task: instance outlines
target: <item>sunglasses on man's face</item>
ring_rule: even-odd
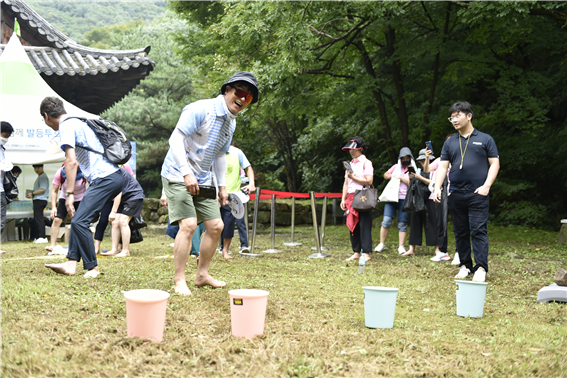
[[[245,102],[249,104],[253,101],[253,96],[247,92],[241,89],[239,89],[235,87],[233,87],[235,90],[235,95],[239,98],[245,98]]]

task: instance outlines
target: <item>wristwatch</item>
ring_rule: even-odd
[[[66,196],[67,196],[71,194],[75,195],[74,194],[74,192],[69,191],[65,191]]]

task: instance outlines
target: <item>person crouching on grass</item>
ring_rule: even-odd
[[[236,126],[236,119],[239,113],[258,100],[259,93],[256,78],[250,72],[237,72],[221,88],[220,95],[212,99],[201,100],[190,104],[185,107],[169,140],[170,147],[163,164],[161,173],[164,192],[168,201],[169,218],[172,225],[180,225],[174,246],[174,257],[175,269],[174,282],[175,292],[184,296],[192,295],[185,278],[185,267],[188,260],[192,237],[199,223],[204,222],[206,229],[200,247],[200,258],[194,283],[197,286],[225,287],[227,283],[214,279],[209,273],[209,266],[223,229],[219,205],[227,205],[228,197],[225,178],[227,165],[226,157]],[[218,188],[218,199],[199,197],[200,186],[210,186],[212,182],[212,167]]]
[[[352,158],[350,164],[353,174],[346,170],[341,203],[340,205],[342,210],[347,212],[347,226],[350,231],[350,236],[353,253],[354,254],[345,261],[359,259],[362,253],[364,254],[366,261],[370,260],[370,253],[372,253],[372,237],[371,233],[372,225],[372,211],[360,212],[352,208],[355,191],[366,186],[372,185],[374,169],[371,161],[366,158],[367,145],[362,137],[355,136],[341,149],[349,152]]]
[[[101,154],[96,153],[80,148],[84,146],[101,152],[105,150],[93,130],[84,122],[76,118],[68,118],[61,99],[54,97],[45,97],[40,106],[40,113],[46,125],[55,131],[60,131],[60,147],[65,153],[66,159],[65,163],[66,179],[68,188],[74,188],[78,166],[90,183],[79,208],[75,211],[74,207],[75,197],[74,191],[67,191],[66,208],[72,219],[71,223],[72,229],[70,236],[67,258],[67,262],[59,264],[44,264],[58,274],[69,275],[75,275],[78,263],[82,257],[84,269],[88,272],[83,276],[93,278],[100,274],[90,224],[108,201],[114,198],[122,191],[123,179],[117,165],[112,163]]]
[[[119,168],[124,181],[122,192],[114,199],[113,206],[108,218],[112,225],[112,250],[107,253],[101,253],[101,256],[108,256],[125,257],[130,256],[129,248],[131,236],[131,232],[129,224],[130,220],[134,217],[140,216],[143,208],[144,193],[142,188],[136,179],[124,168]],[[119,254],[118,248],[120,241],[122,237],[122,250]]]

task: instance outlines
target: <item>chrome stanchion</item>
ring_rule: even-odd
[[[315,192],[309,192],[310,196],[312,212],[312,216],[313,222],[317,253],[310,255],[309,258],[319,258],[330,257],[331,255],[327,253],[322,253],[321,248],[319,232],[317,222],[316,206],[315,197]]]
[[[271,210],[271,248],[262,252],[267,253],[278,253],[283,251],[275,249],[275,199],[275,195],[272,195]]]
[[[322,216],[320,230],[320,249],[324,251],[329,250],[326,246],[325,248],[323,241],[324,241],[325,229],[326,220],[327,206],[327,197],[324,197],[323,204],[322,212]],[[313,250],[317,250],[316,246],[311,248]]]
[[[261,191],[261,187],[257,187],[255,195],[256,196],[255,201],[255,205],[253,217],[252,236],[249,241],[250,243],[250,253],[246,253],[240,252],[240,256],[254,258],[263,257],[263,254],[254,254],[254,251],[256,239],[256,233],[258,213],[259,204]]]
[[[302,243],[296,242],[294,242],[294,236],[295,216],[295,197],[292,197],[292,203],[291,222],[291,242],[283,243],[284,245],[289,246],[297,246],[302,245]]]

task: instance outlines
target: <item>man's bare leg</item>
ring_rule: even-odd
[[[45,264],[44,266],[47,268],[52,269],[55,273],[67,275],[75,275],[77,263],[79,261],[69,259],[67,262],[58,264]],[[98,272],[98,267],[95,267],[97,270]]]
[[[111,222],[112,228],[111,234],[112,238],[112,249],[109,251],[105,253],[100,253],[101,256],[114,256],[118,254],[119,252],[119,244],[121,235],[121,231],[119,219],[119,215],[118,213],[116,217],[112,223]]]
[[[185,219],[179,220],[179,231],[175,239],[174,248],[174,259],[175,271],[174,282],[175,292],[184,296],[190,296],[191,292],[187,285],[185,273],[185,269],[190,252],[191,244],[191,239],[197,227],[197,218],[187,218]]]
[[[46,250],[52,252],[56,244],[58,234],[59,234],[60,227],[62,223],[62,219],[56,217],[53,222],[51,228],[51,230],[50,245],[45,247]]]
[[[229,247],[231,243],[232,239],[223,239],[223,248],[222,252],[223,256],[225,259],[229,259],[233,257],[229,255]]]
[[[98,255],[100,251],[101,240],[96,240],[95,238],[94,242],[95,248],[95,253]]]
[[[121,257],[130,256],[129,247],[131,236],[131,231],[129,225],[129,223],[132,217],[127,215],[121,214],[117,214],[120,216],[119,221],[121,231],[122,239],[122,245],[121,252],[116,256]]]
[[[220,238],[224,225],[221,219],[217,219],[209,220],[204,222],[207,231],[203,236],[202,240],[201,240],[199,264],[197,270],[197,274],[194,282],[196,286],[203,286],[208,285],[214,288],[227,286],[225,282],[216,280],[210,275],[208,271],[211,260],[214,254]]]

